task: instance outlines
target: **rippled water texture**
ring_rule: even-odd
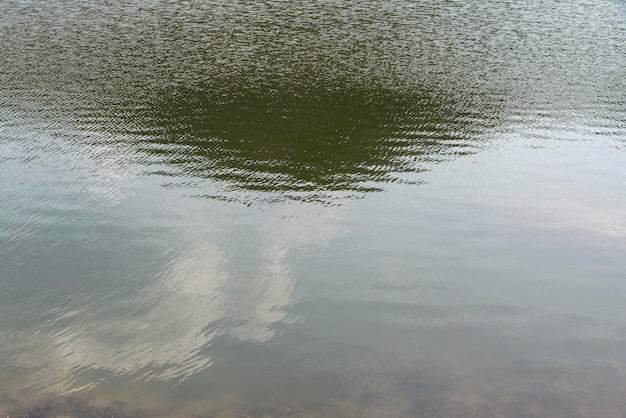
[[[0,412],[9,412],[53,394],[73,397],[52,400],[30,411],[76,415],[370,417],[613,417],[626,415],[626,274],[626,4],[621,0],[463,1],[215,1],[3,0],[0,4],[0,360]]]

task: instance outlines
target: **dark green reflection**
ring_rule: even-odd
[[[240,190],[274,192],[289,198],[304,198],[327,197],[330,192],[343,191],[357,193],[381,190],[381,183],[400,181],[400,173],[418,172],[426,168],[425,162],[440,161],[472,150],[470,117],[459,110],[454,103],[438,100],[426,92],[400,94],[394,91],[359,87],[323,88],[231,88],[219,89],[206,85],[194,87],[176,88],[160,93],[151,108],[149,133],[150,144],[144,148],[162,162],[176,167],[174,174],[207,178],[220,181],[228,190]],[[414,176],[408,176],[414,182],[420,181]]]
[[[451,94],[480,95],[465,69],[484,66],[483,55],[449,56],[451,52],[465,51],[464,36],[443,36],[463,26],[446,17],[457,14],[457,5],[438,6],[420,2],[331,2],[305,1],[297,3],[269,1],[197,2],[153,1],[149,5],[98,0],[90,2],[44,2],[36,6],[17,1],[9,2],[0,24],[6,26],[6,36],[0,38],[0,50],[6,50],[7,57],[0,61],[0,101],[8,99],[31,114],[40,112],[48,119],[90,132],[88,140],[100,144],[120,138],[112,133],[140,132],[143,164],[191,183],[205,177],[202,194],[216,184],[228,199],[231,190],[273,192],[273,196],[307,199],[380,190],[384,183],[400,181],[420,182],[419,176],[409,175],[428,168],[428,162],[446,160],[459,153],[469,152],[486,113]],[[460,80],[469,80],[467,89]]]

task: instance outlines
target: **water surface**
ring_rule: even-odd
[[[611,417],[626,414],[626,329],[624,322],[626,227],[626,8],[620,0],[582,1],[411,1],[140,1],[129,4],[99,0],[90,2],[5,0],[0,7],[0,294],[0,389],[22,400],[63,393],[107,403],[118,399],[153,416],[296,416],[396,417],[524,416]]]

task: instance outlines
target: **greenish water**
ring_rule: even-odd
[[[626,78],[626,6],[622,0],[512,1],[202,1],[144,0],[133,2],[3,0],[0,7],[0,389],[22,400],[65,393],[106,403],[118,399],[153,416],[486,417],[512,416],[614,417],[626,414]]]

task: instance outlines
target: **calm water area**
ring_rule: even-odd
[[[61,395],[164,417],[622,417],[626,415],[626,7],[624,0],[353,0],[136,0],[0,0],[0,394],[0,406]]]

